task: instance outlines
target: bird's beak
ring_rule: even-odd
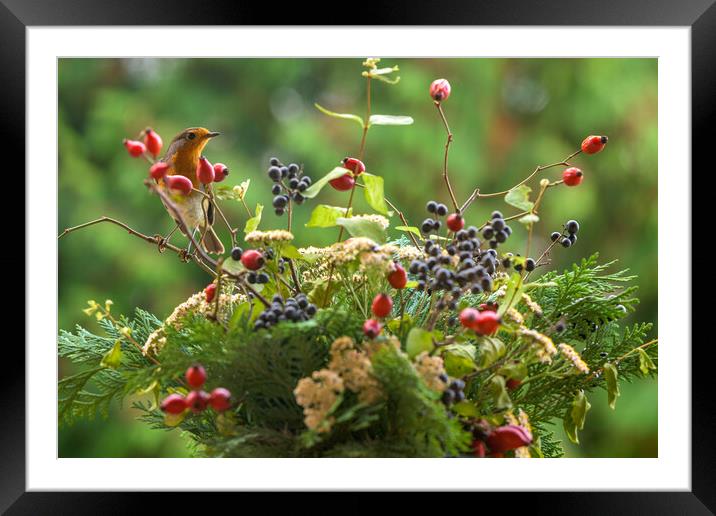
[[[208,138],[212,138],[220,135],[222,133],[218,132],[210,132],[205,136]]]

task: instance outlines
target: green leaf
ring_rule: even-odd
[[[337,219],[337,224],[344,227],[353,237],[365,237],[370,239],[377,243],[384,243],[386,239],[385,231],[380,223],[372,220],[359,218],[346,218],[342,217]]]
[[[540,220],[538,216],[534,214],[528,214],[518,219],[518,223],[519,222],[524,225],[529,227],[531,225],[539,221]]]
[[[524,285],[522,282],[521,276],[518,272],[514,272],[508,281],[507,288],[505,292],[505,296],[503,298],[506,302],[500,302],[497,314],[501,316],[513,305],[520,301],[524,289]],[[516,257],[513,260],[514,263],[519,263],[524,258]]]
[[[533,202],[529,200],[529,193],[531,192],[531,188],[525,185],[521,185],[507,192],[505,198],[505,202],[510,205],[520,209],[520,210],[527,211],[531,210],[534,206]]]
[[[478,364],[481,369],[488,367],[494,363],[504,355],[506,350],[505,345],[500,339],[489,337],[483,337],[478,346],[479,353]]]
[[[473,344],[451,344],[443,348],[443,356],[445,368],[448,375],[455,377],[461,377],[475,370],[476,366],[475,362],[476,348]]]
[[[408,116],[404,116],[384,115],[377,114],[375,115],[371,115],[369,121],[369,125],[411,125],[414,121],[412,117]]]
[[[434,346],[433,341],[433,334],[430,332],[418,327],[414,327],[409,331],[406,341],[406,351],[411,359],[413,358],[422,352],[425,351],[429,352],[433,350]]]
[[[113,369],[117,369],[120,365],[122,356],[121,345],[121,341],[117,340],[112,348],[110,349],[104,354],[100,363],[100,366],[109,368]]]
[[[618,373],[615,365],[609,362],[604,364],[604,374],[607,386],[608,398],[608,403],[611,409],[615,409],[616,400],[620,395],[618,380]]]
[[[583,390],[580,390],[576,395],[568,409],[567,413],[563,419],[563,425],[566,433],[571,442],[579,445],[578,432],[579,430],[583,430],[587,412],[591,409],[591,404],[589,403]]]
[[[303,257],[295,246],[291,245],[288,245],[281,247],[281,253],[282,257],[292,259],[299,260],[303,260]]]
[[[333,112],[323,107],[317,103],[314,103],[314,106],[320,111],[326,115],[331,117],[354,121],[359,124],[363,129],[364,123],[363,119],[359,116],[354,114],[346,113],[339,113]]]
[[[639,355],[639,367],[642,374],[646,376],[650,370],[655,370],[656,366],[652,360],[648,355],[645,350],[641,348],[636,348]]]
[[[364,196],[368,204],[376,211],[381,214],[390,216],[384,197],[384,180],[382,177],[366,173],[361,174],[364,186]]]
[[[328,182],[332,180],[351,172],[343,167],[336,167],[327,174],[315,182],[307,189],[302,193],[303,197],[307,198],[311,198],[315,197]]]
[[[414,234],[417,236],[422,238],[422,236],[418,228],[417,227],[409,226],[397,226],[393,229],[404,232],[409,232]]]
[[[504,365],[498,369],[498,373],[506,378],[511,379],[522,381],[527,377],[528,371],[526,363],[520,361],[518,362],[512,362]]]
[[[474,404],[466,400],[461,402],[457,403],[452,406],[452,410],[458,414],[465,417],[475,418],[480,416],[480,412]]]
[[[507,409],[512,407],[512,402],[507,391],[505,378],[501,376],[497,375],[491,379],[489,387],[496,409],[500,410]]]
[[[245,235],[257,229],[261,221],[262,213],[263,209],[263,205],[257,203],[254,216],[246,221],[244,229]]]
[[[304,225],[307,227],[315,227],[322,228],[333,227],[337,225],[337,219],[343,217],[352,217],[352,209],[348,209],[348,214],[346,214],[346,208],[321,204],[315,207],[308,222]]]

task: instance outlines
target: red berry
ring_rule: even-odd
[[[392,310],[393,302],[390,296],[384,293],[380,293],[374,297],[371,307],[372,312],[376,317],[383,318],[388,316]]]
[[[151,166],[149,171],[150,175],[153,179],[158,180],[165,176],[170,166],[168,163],[162,162],[157,162]]]
[[[196,364],[189,367],[185,373],[185,377],[188,385],[194,389],[198,389],[205,383],[207,375],[205,369],[200,364]]]
[[[374,319],[369,319],[364,322],[363,329],[364,334],[369,338],[373,339],[379,335],[382,329],[382,324],[378,321]]]
[[[475,457],[482,458],[486,457],[486,447],[484,442],[480,440],[475,440],[473,443],[473,450]]]
[[[210,395],[209,400],[209,405],[215,410],[220,412],[229,409],[231,405],[230,399],[231,397],[230,391],[222,387],[218,387],[213,390]]]
[[[394,288],[399,289],[404,289],[407,283],[407,274],[405,270],[399,263],[394,263],[394,269],[388,276],[388,281],[390,285]]]
[[[582,182],[583,178],[583,172],[579,169],[575,167],[571,167],[564,170],[563,175],[563,180],[566,186],[577,186]]]
[[[495,312],[487,310],[488,311],[479,312],[472,328],[475,332],[481,335],[490,335],[496,332],[500,325],[500,317]]]
[[[347,157],[342,161],[343,167],[353,172],[354,175],[357,176],[364,172],[366,168],[363,162],[355,158]]]
[[[459,319],[462,326],[469,329],[473,329],[473,327],[478,317],[480,312],[473,308],[468,307],[464,309],[460,312]]]
[[[514,379],[511,378],[506,381],[506,385],[507,389],[511,391],[516,389],[520,386],[522,382],[520,380]]]
[[[123,142],[127,150],[132,157],[138,157],[142,155],[146,152],[146,148],[145,144],[139,141],[125,139]]]
[[[244,252],[241,256],[241,261],[245,268],[254,271],[259,269],[265,264],[265,259],[262,253],[254,249],[249,249]]]
[[[186,403],[189,408],[195,413],[201,412],[207,408],[210,399],[209,394],[204,391],[200,390],[194,390],[189,393],[186,398]]]
[[[335,189],[339,191],[346,191],[350,190],[354,187],[355,183],[355,179],[349,173],[344,175],[330,181],[329,182],[331,186]]]
[[[219,182],[223,181],[229,174],[229,169],[225,164],[221,163],[215,163],[213,169],[214,167],[214,181]]]
[[[193,185],[190,179],[185,176],[181,175],[172,175],[168,176],[165,176],[164,180],[169,189],[176,191],[184,195],[188,195],[192,192]]]
[[[206,297],[206,301],[207,303],[211,303],[215,296],[216,292],[217,285],[214,283],[210,283],[204,290],[205,295]]]
[[[523,427],[516,425],[506,425],[495,429],[487,436],[487,444],[493,454],[498,454],[531,444],[532,440],[532,436]]]
[[[480,311],[484,311],[486,310],[496,312],[499,306],[495,303],[483,303],[478,306],[478,310]]]
[[[148,151],[156,158],[159,154],[161,150],[163,143],[161,137],[154,131],[150,128],[147,128],[145,131],[144,143]]]
[[[432,99],[439,102],[446,100],[449,96],[451,91],[451,87],[449,82],[445,79],[436,79],[431,83],[430,88],[430,95]]]
[[[446,220],[447,227],[453,232],[457,232],[464,228],[465,222],[461,215],[457,213],[453,213],[448,216]]]
[[[214,169],[212,164],[208,160],[208,159],[203,156],[199,158],[196,172],[198,180],[203,184],[208,184],[214,181]]]
[[[582,151],[587,154],[594,154],[600,152],[604,147],[608,141],[608,138],[605,136],[601,136],[591,135],[586,138],[582,141],[581,147]]]
[[[179,394],[175,393],[166,397],[162,402],[160,407],[162,411],[171,414],[179,414],[183,412],[188,408],[187,403],[185,398]]]

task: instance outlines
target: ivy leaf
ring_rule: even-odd
[[[534,214],[530,213],[518,219],[518,222],[528,227],[535,223],[536,223],[540,220],[538,216]]]
[[[409,232],[414,234],[417,236],[422,238],[422,236],[418,228],[413,226],[397,226],[393,229],[404,232]]]
[[[495,406],[495,408],[499,410],[508,409],[512,407],[512,402],[507,391],[505,378],[501,376],[497,375],[491,379],[489,387]]]
[[[641,348],[636,348],[639,355],[639,367],[642,374],[646,376],[650,370],[655,370],[656,366],[652,360],[648,355],[645,350]]]
[[[505,354],[506,349],[504,344],[500,339],[489,337],[483,337],[478,347],[479,353],[478,364],[481,369],[488,367],[494,363]]]
[[[523,211],[529,211],[534,207],[534,203],[528,199],[531,191],[531,188],[525,185],[521,185],[507,192],[505,198],[505,202],[510,205],[515,207]]]
[[[327,174],[315,182],[307,189],[302,193],[303,197],[307,198],[311,198],[315,197],[328,182],[332,180],[351,172],[343,167],[336,167]]]
[[[343,217],[352,217],[352,209],[349,209],[347,216],[345,208],[319,204],[313,211],[309,220],[305,225],[307,227],[315,227],[322,228],[333,227],[337,225],[337,219]]]
[[[103,356],[100,363],[100,366],[109,368],[113,369],[117,369],[120,365],[122,356],[121,345],[121,341],[117,340],[112,348],[107,351]]]
[[[413,327],[408,334],[406,342],[406,351],[411,359],[424,351],[430,352],[434,347],[432,333],[423,329],[418,327]]]
[[[576,395],[571,404],[564,418],[563,425],[566,433],[571,442],[579,445],[578,432],[579,430],[583,430],[587,412],[591,409],[591,404],[589,403],[583,390],[580,390]]]
[[[346,113],[337,113],[329,110],[316,103],[313,105],[320,111],[326,115],[332,117],[342,119],[355,121],[357,123],[363,128],[364,127],[364,123],[363,119],[359,116],[354,114]]]
[[[616,400],[620,395],[618,380],[618,374],[615,364],[607,362],[603,365],[605,380],[606,380],[608,396],[608,403],[611,409],[615,409]]]
[[[384,243],[386,239],[385,231],[380,223],[372,220],[360,218],[349,218],[341,217],[336,220],[338,225],[342,226],[354,237],[363,237],[368,238],[377,243]]]
[[[445,368],[447,373],[453,377],[461,377],[475,370],[476,366],[475,364],[476,348],[473,344],[452,344],[445,347],[443,354]]]
[[[257,203],[254,216],[246,221],[244,231],[247,234],[257,229],[261,221],[262,213],[263,209],[263,205]]]
[[[392,213],[389,212],[384,198],[384,180],[382,177],[363,172],[362,176],[364,187],[364,196],[367,203],[376,211],[381,214],[390,216]]]
[[[413,118],[409,116],[405,116],[385,115],[375,114],[377,115],[371,115],[369,121],[369,125],[410,125],[414,122]]]

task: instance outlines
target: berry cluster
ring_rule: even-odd
[[[286,321],[297,322],[306,321],[312,318],[317,312],[317,307],[310,303],[306,295],[301,293],[294,298],[290,297],[284,300],[282,296],[278,294],[273,297],[271,305],[262,312],[258,317],[254,325],[254,330],[267,329],[278,323]]]
[[[493,249],[497,248],[499,244],[504,244],[512,233],[512,229],[507,225],[501,212],[499,211],[494,211],[491,216],[491,220],[489,224],[483,227],[482,231],[482,235],[484,239],[489,241],[489,245]]]
[[[448,214],[448,209],[446,205],[432,200],[427,203],[426,208],[429,214],[433,214],[435,218],[430,217],[425,219],[422,224],[421,228],[423,235],[428,235],[432,232],[438,232],[441,228],[442,224],[439,218],[444,217]]]
[[[465,383],[462,379],[454,379],[449,384],[448,388],[443,392],[442,401],[445,405],[449,405],[463,401],[465,397],[464,391]],[[448,379],[447,375],[443,373],[440,378],[443,382],[448,383]]]
[[[556,231],[552,233],[550,238],[554,242],[558,241],[563,247],[568,248],[572,246],[577,240],[577,234],[580,228],[579,223],[575,220],[570,220],[565,224],[564,229],[561,233]]]
[[[275,183],[272,188],[272,194],[275,196],[272,202],[276,215],[281,216],[284,214],[290,201],[292,201],[299,205],[303,203],[305,199],[302,194],[312,183],[311,177],[303,173],[303,168],[293,162],[287,166],[282,163],[278,158],[274,157],[270,159],[270,165],[267,172],[270,179]]]
[[[195,364],[188,368],[185,374],[185,381],[192,390],[185,396],[177,393],[171,394],[164,399],[161,404],[161,410],[168,414],[175,415],[181,414],[188,409],[195,413],[199,413],[210,407],[218,412],[222,412],[231,408],[231,394],[227,389],[220,387],[216,388],[209,393],[201,389],[205,382],[207,377],[205,369],[200,364]]]

